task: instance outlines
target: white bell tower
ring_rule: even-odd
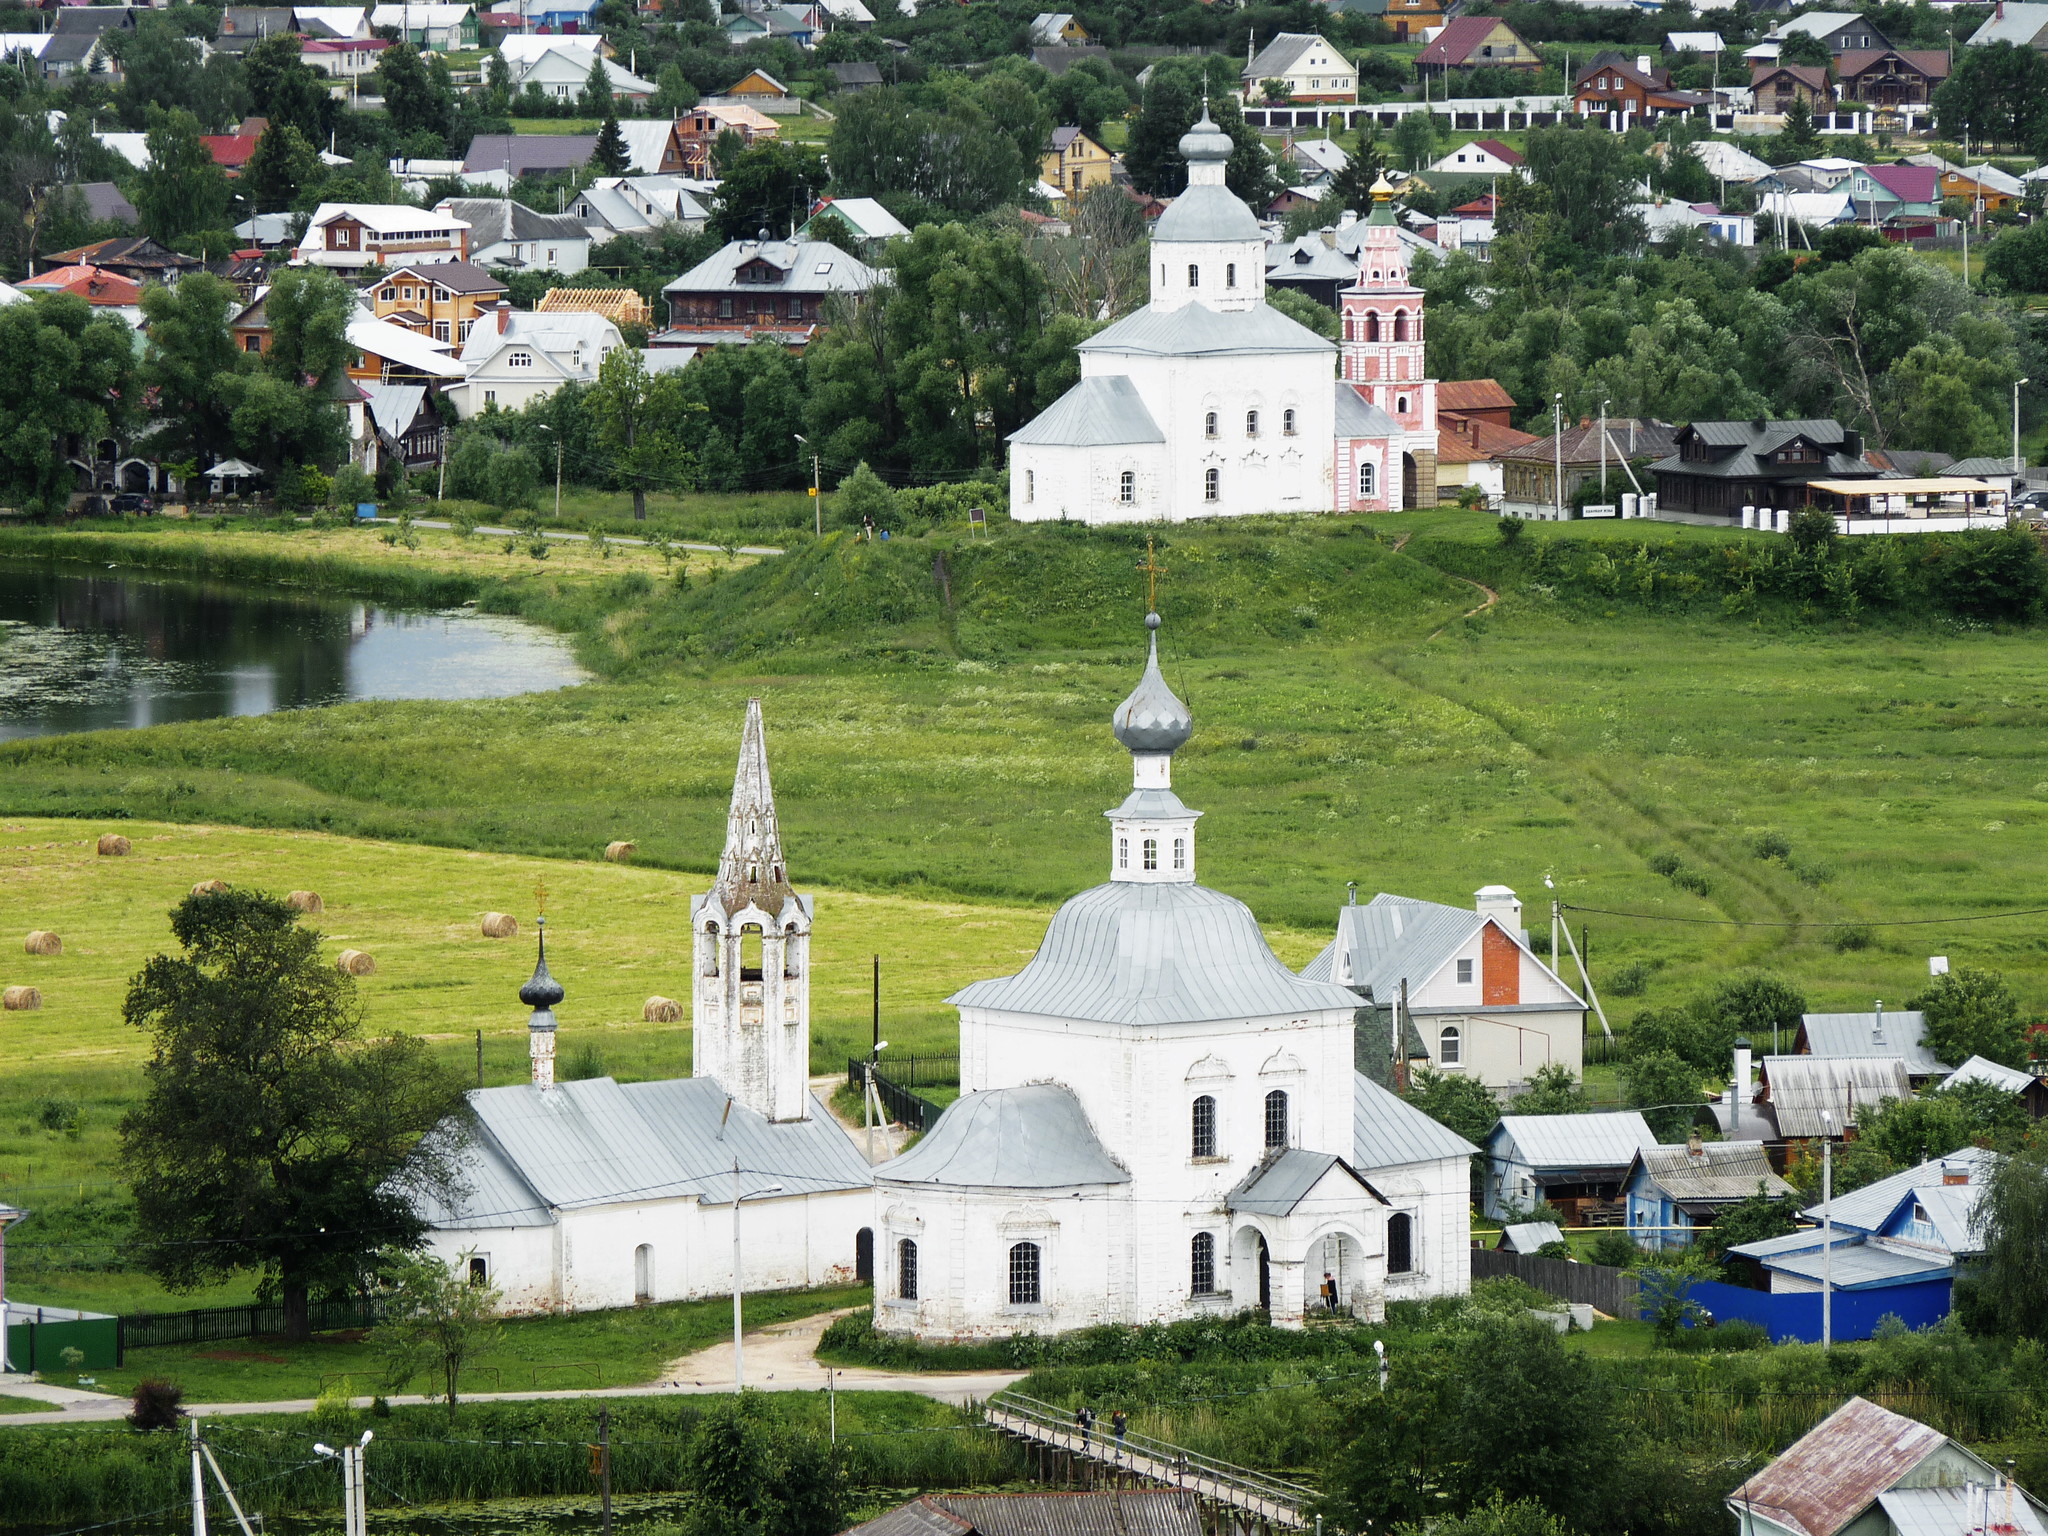
[[[1145,623],[1151,632],[1147,665],[1139,683],[1113,714],[1113,734],[1133,755],[1133,791],[1118,807],[1103,814],[1111,821],[1112,882],[1191,884],[1195,881],[1194,835],[1199,812],[1188,809],[1171,789],[1171,757],[1193,734],[1189,708],[1172,692],[1159,671],[1157,649],[1158,613],[1148,613]]]
[[[790,888],[769,775],[760,700],[749,700],[728,820],[728,835],[713,889],[692,899],[693,961],[693,1076],[715,1078],[733,1098],[774,1122],[809,1118],[808,1058],[810,900]]]

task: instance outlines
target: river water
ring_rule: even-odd
[[[559,688],[588,680],[562,637],[527,621],[466,610],[406,611],[348,598],[94,567],[0,560],[0,740],[70,732],[127,728],[374,699],[476,699]]]

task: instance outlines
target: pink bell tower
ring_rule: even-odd
[[[1383,177],[1373,186],[1374,207],[1365,227],[1356,283],[1341,293],[1341,375],[1363,397],[1412,432],[1434,435],[1437,425],[1437,381],[1426,377],[1424,337],[1424,293],[1409,282],[1407,253],[1388,202],[1393,190]]]

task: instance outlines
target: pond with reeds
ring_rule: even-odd
[[[565,638],[525,620],[463,608],[413,609],[302,589],[163,576],[134,569],[0,558],[0,739],[125,728],[378,699],[482,699],[560,688],[586,680]]]

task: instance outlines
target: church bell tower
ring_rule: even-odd
[[[795,1121],[809,1116],[808,1066],[810,898],[795,893],[789,883],[770,780],[760,700],[748,702],[730,809],[726,842],[713,889],[692,899],[693,959],[693,1076],[714,1078],[736,1100],[772,1121]]]

